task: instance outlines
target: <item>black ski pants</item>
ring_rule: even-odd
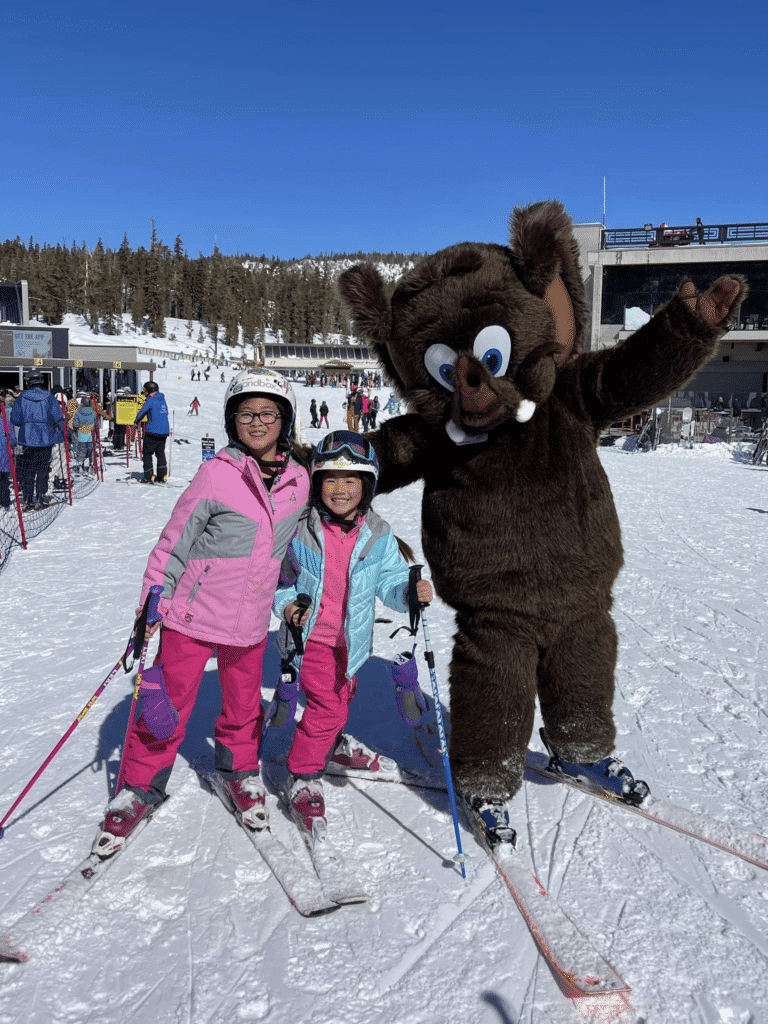
[[[25,503],[32,504],[36,499],[40,501],[45,497],[48,487],[48,481],[53,445],[39,447],[25,446],[23,456],[21,457],[22,465],[20,476],[20,482]]]
[[[156,479],[164,481],[167,475],[167,464],[165,450],[165,446],[168,435],[164,434],[147,433],[144,434],[143,449],[143,467],[145,480],[151,480],[153,475],[153,456],[156,456],[157,464]]]

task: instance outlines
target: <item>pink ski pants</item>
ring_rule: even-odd
[[[300,670],[300,683],[306,698],[306,707],[297,725],[287,763],[290,772],[296,775],[315,775],[323,772],[336,737],[346,724],[351,701],[356,689],[356,680],[349,681],[346,677],[347,651],[343,648],[333,648],[310,640],[306,644]]]
[[[162,661],[163,674],[170,699],[179,715],[179,724],[173,736],[163,740],[156,739],[145,726],[142,715],[132,730],[124,757],[124,785],[163,795],[179,747],[184,738],[207,661],[216,652],[222,695],[222,707],[215,724],[215,766],[222,770],[239,772],[259,769],[258,753],[263,723],[261,700],[262,663],[268,637],[256,646],[244,647],[216,645],[197,640],[163,627],[160,650],[155,662]]]

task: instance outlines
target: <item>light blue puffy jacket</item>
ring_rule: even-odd
[[[350,582],[345,619],[345,634],[347,650],[347,677],[351,679],[372,653],[376,596],[389,608],[401,612],[408,612],[409,568],[400,552],[397,541],[389,525],[370,509],[362,522],[350,559]],[[295,601],[297,594],[304,593],[310,596],[312,603],[310,618],[303,628],[304,641],[310,638],[317,618],[323,588],[325,548],[321,517],[316,508],[312,507],[303,513],[283,561],[280,580],[273,603],[273,611],[282,620],[278,636],[278,647],[281,657],[294,646],[282,613],[286,605]],[[301,658],[297,657],[293,663],[299,669]]]

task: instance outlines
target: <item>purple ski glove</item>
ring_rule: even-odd
[[[158,739],[169,739],[174,733],[179,723],[179,716],[169,697],[163,675],[162,668],[162,663],[157,663],[143,673],[139,693],[142,700],[142,712],[145,724],[151,733]]]
[[[278,682],[273,700],[269,706],[265,715],[265,724],[270,723],[272,727],[279,730],[283,729],[294,720],[295,716],[300,685],[296,672],[292,667],[282,673]]]
[[[398,655],[391,664],[392,679],[395,683],[397,708],[401,718],[406,724],[413,725],[419,721],[423,712],[427,711],[427,704],[418,682],[418,675],[414,648],[412,652],[405,651]]]

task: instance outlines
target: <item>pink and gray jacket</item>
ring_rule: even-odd
[[[269,492],[254,459],[235,447],[226,447],[201,466],[187,489],[183,492],[148,559],[141,596],[142,606],[152,585],[159,584],[164,588],[159,604],[165,626],[193,638],[216,644],[249,647],[262,641],[268,632],[273,597],[279,578],[281,562],[309,497],[309,473],[292,458]]]

